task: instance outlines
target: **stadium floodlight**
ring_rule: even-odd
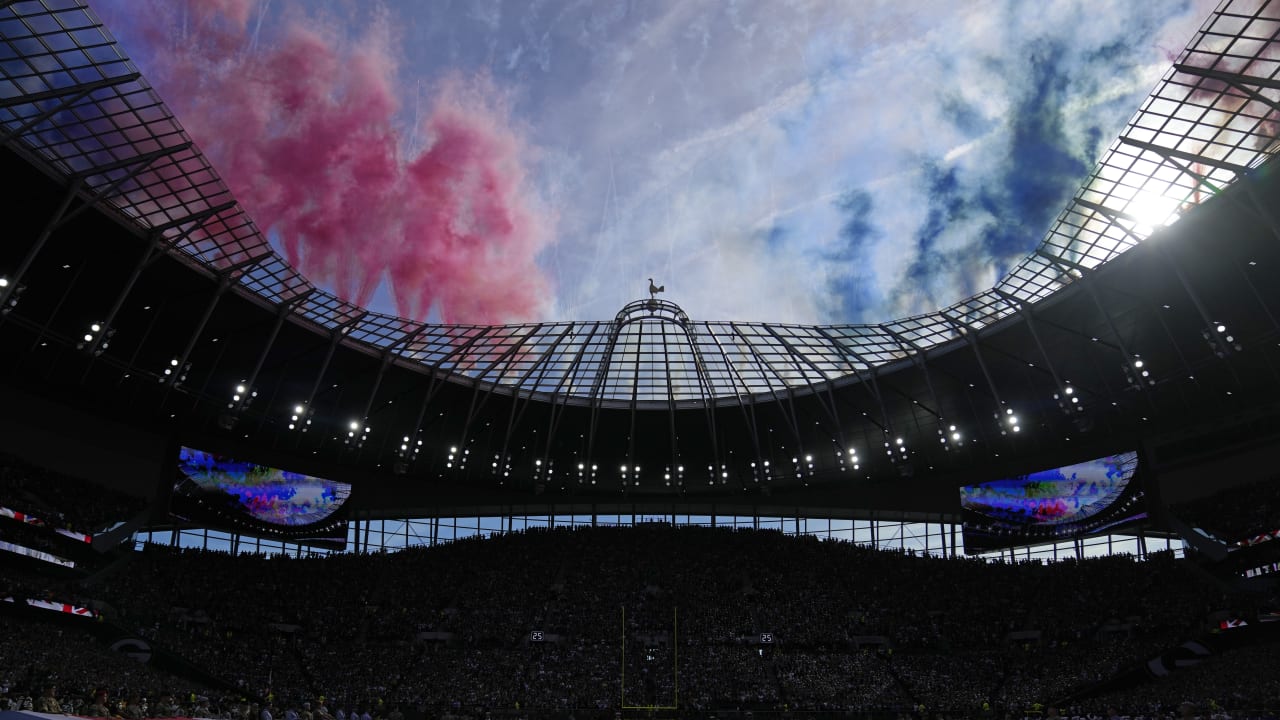
[[[95,356],[99,356],[109,347],[109,341],[115,333],[114,329],[104,327],[102,322],[93,322],[89,326],[81,341],[77,343],[76,349],[91,352]]]
[[[163,376],[159,378],[159,382],[163,383],[172,378],[175,385],[185,381],[191,367],[190,361],[185,363],[179,368],[179,359],[170,359],[168,367],[163,368]]]
[[[10,288],[10,281],[6,278],[0,277],[0,300],[4,301],[0,309],[0,316],[9,314],[17,305],[26,289],[26,285],[18,284]]]
[[[1155,385],[1155,380],[1150,377],[1150,372],[1145,362],[1140,355],[1135,354],[1123,367],[1127,382],[1132,387],[1136,389],[1141,389],[1146,385]]]
[[[1236,338],[1228,332],[1227,326],[1222,323],[1215,323],[1212,327],[1212,332],[1209,328],[1202,331],[1202,336],[1211,350],[1218,358],[1225,358],[1228,350],[1243,351],[1243,346],[1236,342]]]
[[[1179,207],[1179,201],[1147,192],[1140,192],[1134,196],[1126,206],[1125,211],[1137,223],[1135,230],[1141,235],[1149,235],[1157,228],[1173,224],[1180,218],[1176,213]]]

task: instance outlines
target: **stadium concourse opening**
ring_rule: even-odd
[[[49,716],[250,720],[375,720],[695,717],[740,720],[870,718],[1274,718],[1280,706],[1280,281],[1280,6],[1273,0],[1225,0],[1210,13],[1109,145],[1089,116],[1114,100],[1075,104],[1050,129],[1101,151],[1032,250],[947,307],[877,323],[787,324],[701,317],[668,273],[610,319],[464,325],[393,314],[347,299],[285,260],[279,218],[253,217],[230,187],[243,166],[212,161],[229,141],[188,135],[207,118],[175,112],[86,0],[0,0],[0,715],[3,720]],[[193,48],[219,47],[216,64],[180,66],[211,82],[247,56],[226,31],[253,28],[239,3],[147,4]],[[520,143],[492,123],[452,123],[445,129],[491,141],[470,147],[500,165]],[[362,55],[352,72],[372,92],[389,58]],[[265,75],[247,73],[234,109],[256,108]],[[440,204],[478,185],[465,173],[430,196]],[[317,49],[327,35],[295,31],[288,47]],[[479,189],[515,191],[492,174]],[[471,221],[481,203],[459,199]]]

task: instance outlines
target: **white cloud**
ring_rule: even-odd
[[[579,317],[609,317],[620,304],[641,294],[647,276],[663,276],[676,299],[695,317],[795,321],[886,320],[890,315],[931,309],[927,296],[896,292],[910,285],[909,271],[920,258],[916,240],[929,211],[924,162],[955,165],[961,193],[974,193],[1005,171],[1014,110],[1031,93],[1038,62],[1057,62],[1064,88],[1052,98],[1069,119],[1062,142],[1080,160],[1092,140],[1085,132],[1092,113],[1112,113],[1095,123],[1115,133],[1159,75],[1162,37],[1185,31],[1192,11],[1173,3],[1159,9],[1136,3],[1057,0],[1043,3],[912,5],[892,3],[673,3],[636,26],[598,27],[587,41],[599,58],[586,82],[560,107],[535,109],[532,121],[545,141],[571,143],[573,161],[557,165],[555,181],[571,193],[560,197],[563,237],[554,251],[562,288],[556,311]],[[966,290],[995,280],[996,261],[978,239],[991,217],[975,212],[946,228],[933,243],[932,252],[965,260],[946,265],[925,283],[939,303],[958,300]],[[859,187],[873,197],[876,239],[860,256],[865,264],[852,269],[872,283],[872,295],[883,299],[854,315],[834,289],[850,271],[839,232],[845,221],[834,201]],[[1047,227],[1025,238],[1029,250]]]

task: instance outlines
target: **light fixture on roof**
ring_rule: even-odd
[[[163,369],[162,375],[159,379],[160,383],[170,382],[175,386],[185,381],[190,370],[191,366],[191,362],[182,363],[179,368],[180,361],[175,358],[169,361],[169,365]]]
[[[1143,389],[1147,386],[1155,386],[1155,380],[1151,377],[1150,370],[1145,360],[1139,355],[1135,354],[1130,358],[1129,362],[1123,365],[1126,380],[1130,387],[1139,390]]]
[[[6,277],[0,277],[0,311],[0,316],[7,315],[17,306],[23,294],[26,290],[26,286],[22,284],[12,284]]]
[[[109,347],[109,343],[115,332],[115,328],[107,328],[100,322],[94,322],[89,325],[88,330],[83,336],[81,341],[76,344],[76,350],[88,352],[95,356],[100,356]]]
[[[1230,350],[1243,351],[1243,347],[1223,323],[1216,323],[1213,327],[1202,330],[1201,334],[1211,350],[1218,358],[1224,358]]]
[[[344,443],[353,448],[358,448],[362,447],[371,429],[368,425],[358,420],[351,420],[348,425],[348,436]]]
[[[293,411],[290,417],[290,421],[288,427],[289,430],[297,430],[306,433],[312,423],[313,409],[310,408],[303,404],[299,403],[293,407]]]
[[[955,424],[949,424],[945,429],[940,425],[937,431],[940,437],[940,442],[948,452],[954,444],[959,444],[962,438],[962,435]]]
[[[234,387],[231,401],[228,405],[228,409],[238,412],[247,408],[258,395],[256,389],[247,386],[243,380]]]
[[[998,413],[994,416],[1001,419],[998,423],[999,428],[1002,436],[1007,435],[1009,431],[1016,432],[1020,432],[1020,421],[1013,408],[1005,407],[1003,417]]]

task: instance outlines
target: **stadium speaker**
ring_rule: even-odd
[[[403,461],[398,461],[393,464],[392,470],[394,475],[404,475],[408,473],[409,467],[408,463]]]
[[[217,425],[220,429],[229,431],[234,430],[238,422],[239,417],[231,413],[225,413],[225,412],[218,415],[216,422]]]

